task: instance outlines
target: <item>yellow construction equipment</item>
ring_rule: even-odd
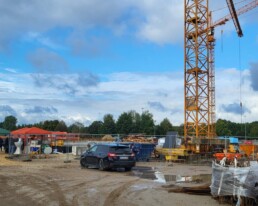
[[[165,160],[173,160],[186,159],[187,156],[189,156],[188,151],[186,149],[182,148],[158,148],[156,149],[159,154],[164,156],[165,158]]]
[[[64,140],[53,140],[52,142],[51,140],[51,145],[52,147],[57,146],[64,146]]]

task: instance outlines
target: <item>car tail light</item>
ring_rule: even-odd
[[[116,154],[114,153],[108,153],[108,157],[116,157]]]

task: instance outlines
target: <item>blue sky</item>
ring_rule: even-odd
[[[183,124],[184,108],[183,88],[184,84],[183,76],[184,64],[184,24],[183,20],[184,14],[183,0],[111,0],[107,1],[95,0],[37,0],[17,1],[0,0],[0,24],[1,28],[0,41],[0,91],[1,95],[0,112],[0,122],[8,115],[16,115],[19,124],[26,123],[35,123],[43,120],[56,119],[63,120],[68,124],[78,121],[86,125],[95,120],[100,120],[106,114],[113,114],[116,119],[122,112],[133,110],[140,113],[144,110],[149,110],[153,115],[157,124],[166,117],[175,125]],[[258,11],[258,7],[238,17],[245,37],[238,39],[232,21],[215,29],[216,35],[215,63],[216,69],[216,110],[217,118],[222,118],[237,122],[241,121],[239,102],[241,97],[244,107],[242,118],[246,121],[256,121],[258,114]],[[210,1],[210,8],[213,12],[213,19],[217,20],[229,13],[224,0]],[[234,1],[237,9],[252,0]]]

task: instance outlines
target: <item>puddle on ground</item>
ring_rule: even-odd
[[[211,180],[211,174],[203,174],[188,176],[179,175],[175,175],[165,174],[161,172],[155,170],[155,168],[151,167],[136,167],[135,166],[129,175],[134,176],[136,176],[143,179],[147,179],[152,180],[156,182],[163,183],[173,182],[178,183],[195,183],[210,182]]]
[[[140,178],[153,180],[157,179],[155,175],[155,168],[151,167],[134,167],[129,175],[134,176],[140,177]]]

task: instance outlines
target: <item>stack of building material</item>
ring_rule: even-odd
[[[101,140],[104,141],[115,141],[115,138],[110,135],[106,135],[102,137]]]
[[[148,138],[148,139],[143,136],[139,135],[130,135],[128,136],[124,138],[123,137],[123,142],[133,142],[142,143],[146,142],[147,143],[152,141],[152,140]]]
[[[210,187],[212,196],[220,200],[229,201],[234,204],[238,206],[246,205],[258,205],[258,165],[256,161],[249,167],[224,167],[220,165],[213,162],[212,171],[212,182]],[[247,203],[244,202],[249,202]]]

